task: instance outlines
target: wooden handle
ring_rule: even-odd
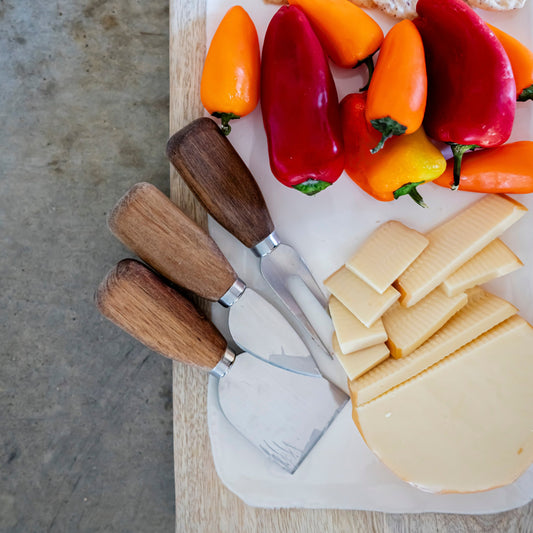
[[[208,118],[201,118],[194,121],[171,137],[167,145],[167,157],[211,215],[225,228],[249,248],[254,246],[268,236],[275,229],[261,192],[255,180],[247,167],[229,141],[221,132],[215,122]]]
[[[108,225],[117,238],[157,271],[171,281],[204,298],[215,301],[223,296],[238,277],[214,241],[206,232],[190,219],[161,192],[154,186],[148,183],[139,183],[131,188],[118,202],[108,218]]]
[[[209,320],[198,312],[191,302],[163,282],[159,277],[138,261],[131,259],[126,259],[117,264],[108,274],[97,289],[95,300],[98,309],[108,319],[150,348],[169,358],[210,371],[214,368],[223,356],[227,346],[226,341]]]

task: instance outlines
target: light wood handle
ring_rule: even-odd
[[[126,259],[117,264],[107,275],[96,291],[95,300],[98,309],[108,319],[153,350],[171,359],[209,371],[213,369],[224,355],[227,345],[226,341],[210,321],[197,310],[190,301],[166,284],[154,273],[138,261],[131,259]]]
[[[212,238],[199,226],[190,219],[160,191],[154,186],[148,183],[139,183],[131,188],[118,202],[109,216],[108,223],[110,229],[118,239],[158,272],[171,281],[204,298],[214,301],[219,300],[237,279],[237,275]]]
[[[275,229],[261,192],[254,178],[247,167],[229,141],[221,132],[215,122],[208,118],[199,118],[173,135],[169,140],[167,146],[167,157],[211,215],[225,228],[249,248],[254,246],[268,236]]]

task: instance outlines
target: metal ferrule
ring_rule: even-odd
[[[211,371],[210,373],[216,377],[220,378],[224,377],[233,363],[235,359],[235,354],[228,348],[226,348],[225,352],[221,360],[217,364]]]
[[[218,300],[220,304],[226,307],[231,307],[239,298],[242,294],[246,288],[246,284],[240,279],[238,277],[235,281],[225,294]]]
[[[275,231],[274,231],[260,242],[251,248],[255,255],[259,257],[262,257],[272,252],[281,242],[278,237]]]

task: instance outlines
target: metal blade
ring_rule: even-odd
[[[324,295],[307,267],[297,252],[290,246],[280,243],[272,252],[261,257],[260,267],[262,275],[270,286],[275,291],[291,312],[302,324],[317,345],[332,358],[331,349],[326,346],[308,319],[291,290],[289,281],[296,276],[302,281],[310,292],[325,310],[327,310],[327,303]]]
[[[243,353],[237,356],[227,375],[219,380],[218,389],[220,407],[231,424],[248,440],[275,462],[292,474],[318,441],[349,398],[346,394],[323,378],[314,378],[282,370]]]
[[[299,373],[312,376],[322,376],[307,347],[296,332],[281,313],[261,296],[250,288],[246,289],[240,297],[229,309],[228,323],[231,335],[238,346],[242,349],[276,366]]]

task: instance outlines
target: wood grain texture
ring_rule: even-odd
[[[117,202],[108,218],[109,228],[118,239],[154,269],[172,282],[203,298],[216,301],[225,294],[238,277],[212,238],[198,225],[186,215],[166,196],[153,185],[143,182],[135,185]]]
[[[174,363],[173,383],[176,517],[176,533],[208,532],[307,533],[346,532],[406,533],[451,532],[481,533],[506,531],[528,533],[533,531],[533,503],[513,511],[491,515],[469,516],[428,513],[409,515],[359,511],[284,509],[268,510],[249,507],[222,485],[215,472],[207,429],[206,378],[200,371]],[[199,97],[202,64],[205,53],[205,0],[170,0],[170,87],[171,133],[176,131],[204,113]],[[183,209],[205,223],[205,213],[176,172],[171,170],[171,198]]]
[[[96,305],[102,314],[148,347],[164,356],[179,362],[197,367],[208,372],[214,368],[224,355],[227,345],[226,341],[210,321],[203,315],[199,313],[190,301],[168,285],[157,275],[140,262],[132,259],[125,259],[117,264],[107,275],[98,287],[95,297]]]
[[[213,120],[203,117],[192,122],[173,135],[167,145],[167,156],[207,210],[219,223],[248,247],[253,247],[273,232],[274,226],[262,194],[252,174],[231,143]]]

